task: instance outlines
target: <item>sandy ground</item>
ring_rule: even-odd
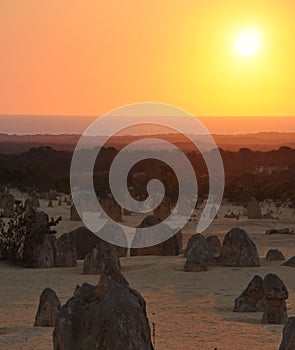
[[[284,281],[290,294],[287,304],[289,316],[295,316],[295,269],[281,266],[276,262],[267,262],[264,258],[268,248],[280,248],[288,259],[295,254],[295,235],[264,235],[265,230],[273,227],[280,228],[287,227],[295,229],[294,210],[277,208],[272,209],[280,213],[281,220],[247,220],[243,217],[238,221],[231,219],[216,219],[204,235],[217,234],[221,239],[233,227],[244,228],[256,243],[262,263],[261,268],[235,268],[215,267],[206,272],[193,273],[183,272],[184,259],[180,257],[143,257],[121,258],[122,271],[132,286],[142,294],[146,301],[150,324],[154,323],[156,331],[155,348],[159,350],[212,350],[216,347],[220,350],[278,350],[283,326],[260,325],[262,313],[232,313],[233,301],[243,290],[256,273],[263,277],[270,272],[278,274]],[[85,282],[96,284],[99,276],[82,276],[82,260],[76,268],[28,269],[10,266],[0,262],[0,350],[52,350],[52,328],[32,328],[40,294],[45,287],[50,287],[55,290],[63,303],[72,295],[76,285]],[[73,222],[69,220],[70,206],[47,208],[47,203],[43,201],[42,206],[50,216],[63,216],[63,220],[58,227],[58,235],[80,226],[81,222]],[[196,225],[195,219],[188,223],[183,232],[184,245],[195,229]],[[231,210],[241,212],[245,209],[226,205],[221,210],[222,215]],[[133,215],[124,219],[133,225],[142,221],[140,216]],[[265,205],[265,211],[269,208]]]

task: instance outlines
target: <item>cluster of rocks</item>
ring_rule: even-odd
[[[208,266],[220,265],[221,266],[246,267],[260,267],[260,262],[256,246],[254,242],[250,238],[246,231],[238,228],[233,228],[225,235],[222,246],[217,236],[211,236],[206,239],[200,234],[193,235],[188,242],[187,247],[184,253],[184,257],[187,259],[185,263],[185,271],[206,271]]]
[[[116,263],[111,257],[106,257],[104,261],[102,272],[98,285],[93,286],[87,283],[77,287],[73,296],[61,307],[60,303],[55,293],[51,289],[46,288],[41,295],[35,322],[34,326],[49,326],[54,327],[53,336],[53,346],[54,350],[70,350],[74,349],[87,350],[97,349],[106,350],[120,350],[125,349],[136,350],[140,349],[145,350],[153,350],[149,321],[147,317],[145,301],[139,293],[130,287],[128,282],[120,272]]]
[[[270,273],[265,276],[264,280],[259,276],[255,275],[247,287],[242,293],[242,294],[235,299],[233,312],[264,312],[261,323],[266,324],[285,324],[287,320],[287,314],[286,301],[288,298],[288,292],[284,283],[277,275]]]
[[[23,262],[26,267],[42,268],[47,267],[72,267],[77,265],[77,256],[75,247],[71,240],[67,239],[64,237],[56,238],[55,234],[50,232],[49,216],[41,210],[36,210],[33,217],[32,216],[27,229],[28,230],[24,244]]]

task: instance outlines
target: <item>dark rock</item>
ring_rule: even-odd
[[[108,262],[116,265],[116,269],[120,269],[120,261],[117,250],[114,246],[106,242],[101,241],[97,246],[93,248],[91,252],[87,255],[84,261],[83,273],[87,275],[93,275],[100,274],[106,257],[108,257]]]
[[[256,246],[254,242],[250,238],[246,231],[238,228],[233,228],[228,232],[224,238],[220,255],[217,260],[219,264],[223,266],[246,267],[260,267],[260,262]]]
[[[290,228],[281,228],[283,229],[278,229],[277,228],[276,233],[281,234],[287,234],[291,233],[289,229]]]
[[[295,267],[295,256],[291,258],[282,264],[282,266]]]
[[[273,274],[267,274],[264,280],[264,295],[266,302],[265,309],[262,320],[262,324],[285,324],[287,320],[287,316],[286,299],[288,299],[288,292],[286,287],[283,282],[277,275]]]
[[[60,238],[65,236],[69,236],[73,243],[76,249],[77,255],[77,259],[81,260],[85,259],[86,255],[91,252],[91,251],[98,243],[99,245],[104,238],[106,240],[111,237],[113,241],[116,241],[116,235],[118,238],[118,242],[122,242],[125,237],[124,232],[116,226],[111,224],[107,224],[99,231],[100,237],[99,237],[91,231],[85,227],[81,227],[75,230],[68,233],[63,234]],[[117,251],[119,256],[126,256],[127,248],[116,246]]]
[[[248,219],[261,219],[262,216],[261,209],[258,202],[257,202],[255,198],[251,198],[248,203],[247,209]]]
[[[52,289],[48,288],[44,289],[41,295],[37,312],[35,319],[34,327],[54,327],[55,323],[55,319],[56,317],[59,313],[61,309],[61,304],[56,294]]]
[[[148,215],[142,222],[137,228],[148,228],[160,224],[161,226],[161,233],[163,236],[168,238],[165,241],[159,244],[152,246],[148,246],[149,238],[149,231],[148,229],[145,235],[136,233],[132,245],[133,247],[139,244],[147,247],[141,248],[131,248],[130,253],[131,256],[151,255],[166,256],[176,256],[181,254],[182,248],[182,231],[176,231],[166,224],[161,223],[161,219],[152,215]]]
[[[218,257],[220,255],[222,246],[221,247],[221,243],[219,239],[216,235],[212,235],[206,238],[206,240],[207,244],[211,251],[214,256],[214,257]]]
[[[55,266],[58,267],[75,267],[77,264],[77,255],[76,248],[70,236],[66,235],[62,235],[56,242],[55,257]]]
[[[200,234],[196,234],[193,240],[190,244],[190,248],[185,255],[187,259],[184,266],[184,270],[188,272],[188,271],[195,272],[202,271],[206,271],[208,266],[212,266],[216,265],[216,261],[212,252],[207,243],[205,237]]]
[[[26,229],[27,233],[25,237],[23,252],[23,260],[24,266],[29,267],[53,267],[53,255],[55,240],[55,236],[52,234],[50,234],[49,218],[47,214],[40,210],[36,210],[34,213],[29,219],[26,225]]]
[[[56,238],[54,234],[46,234],[43,241],[39,247],[36,247],[36,252],[39,248],[39,253],[37,257],[36,261],[32,267],[37,268],[51,268],[55,266],[55,262],[54,255],[56,247]]]
[[[265,304],[264,295],[264,283],[261,277],[256,275],[251,281],[247,287],[242,293],[242,294],[235,299],[235,303],[233,311],[236,312],[260,312],[264,311]]]
[[[266,259],[272,261],[281,261],[285,260],[285,258],[283,254],[280,250],[276,249],[272,249],[268,251],[266,255]]]
[[[295,317],[292,317],[288,319],[288,321],[283,330],[283,337],[279,350],[295,350]]]
[[[266,233],[268,235],[277,233],[277,230],[275,229],[268,229],[265,231],[265,235]]]
[[[98,286],[92,286],[85,283],[81,287],[76,289],[74,296],[65,304],[56,319],[53,340],[54,350],[71,350],[75,349],[84,350],[91,350],[95,349],[106,350],[120,350],[124,349],[135,350],[153,350],[153,346],[151,341],[150,328],[146,313],[146,305],[144,300],[138,292],[130,288],[128,283],[124,277],[116,267],[106,261],[102,273]]]

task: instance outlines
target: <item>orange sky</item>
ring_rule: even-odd
[[[262,0],[258,1],[220,0],[199,1],[195,0],[126,0],[122,1],[78,0],[0,0],[0,114],[100,115],[122,105],[136,102],[155,101],[176,105],[197,116],[295,116],[294,84],[295,80],[295,4],[294,0]],[[261,34],[261,48],[257,55],[249,58],[238,55],[234,47],[235,38],[247,27],[256,28]],[[255,118],[250,121],[255,126]]]

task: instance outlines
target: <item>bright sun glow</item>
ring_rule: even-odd
[[[257,33],[248,31],[242,34],[237,38],[236,43],[236,49],[239,54],[243,56],[251,56],[255,54],[259,49],[260,45],[260,41],[259,37]]]

